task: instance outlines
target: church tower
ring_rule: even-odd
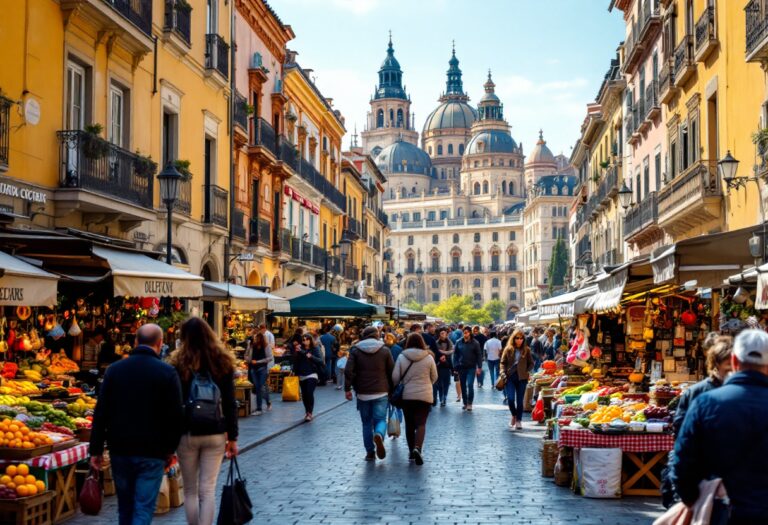
[[[417,145],[418,135],[414,128],[414,118],[410,109],[411,101],[404,88],[402,82],[403,73],[399,63],[394,55],[394,50],[390,31],[387,54],[378,73],[379,81],[374,93],[370,101],[371,110],[368,114],[365,130],[361,134],[363,151],[376,157],[383,148],[399,140]]]

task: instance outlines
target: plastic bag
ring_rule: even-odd
[[[391,407],[388,412],[387,431],[387,435],[390,437],[399,437],[401,434],[401,427],[400,422],[395,413],[396,409]]]
[[[539,422],[543,422],[545,418],[543,403],[543,399],[540,397],[537,401],[532,412],[531,416],[532,420]]]
[[[298,376],[288,376],[283,379],[282,396],[282,401],[288,401],[295,402],[300,400],[299,381]]]
[[[618,448],[584,448],[578,450],[576,458],[576,466],[578,474],[581,496],[595,498],[621,498],[621,482],[622,450]]]
[[[85,514],[94,516],[99,514],[102,504],[102,490],[99,481],[99,471],[91,467],[89,474],[84,483],[79,496],[79,502],[81,511]]]

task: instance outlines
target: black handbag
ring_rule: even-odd
[[[242,525],[251,521],[254,518],[252,510],[253,506],[246,489],[246,480],[242,478],[237,462],[236,457],[231,457],[228,475],[226,483],[223,487],[217,523],[217,525]]]
[[[390,405],[394,406],[398,408],[402,408],[403,398],[404,389],[405,385],[403,381],[405,378],[410,368],[414,362],[409,360],[410,363],[408,367],[390,396],[389,401]]]

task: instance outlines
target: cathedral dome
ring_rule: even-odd
[[[516,153],[517,145],[509,133],[502,130],[491,129],[479,131],[471,138],[466,148],[466,154],[493,153]]]
[[[476,110],[463,100],[449,99],[440,104],[427,118],[423,130],[424,134],[429,131],[442,129],[461,128],[469,129],[477,118]]]
[[[428,154],[416,146],[400,139],[381,150],[375,160],[378,168],[385,174],[394,174],[403,173],[416,174],[430,176],[432,164]]]
[[[550,149],[547,147],[546,142],[543,138],[543,132],[540,130],[539,140],[529,156],[526,164],[547,164],[556,165],[556,161],[554,156]]]

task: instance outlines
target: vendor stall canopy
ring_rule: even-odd
[[[290,311],[290,304],[288,300],[284,298],[240,285],[225,283],[205,281],[202,286],[203,291],[202,300],[228,302],[229,306],[232,310],[248,311],[254,311],[270,310],[274,312],[286,313]]]
[[[57,301],[57,287],[58,277],[26,262],[3,252],[0,252],[0,306],[54,306]]]
[[[374,305],[366,304],[326,291],[321,290],[290,299],[290,312],[275,312],[276,315],[304,318],[328,318],[351,317],[370,317],[376,314],[377,310]]]
[[[586,312],[587,300],[597,292],[597,286],[591,285],[584,288],[549,298],[539,302],[537,319],[539,322],[556,321],[563,318],[569,318],[582,313]]]

